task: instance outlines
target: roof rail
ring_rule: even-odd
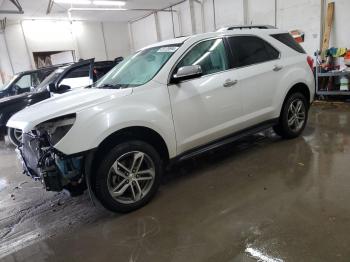
[[[218,30],[217,31],[217,32],[221,32],[231,30],[235,30],[252,29],[278,29],[274,26],[268,25],[243,25],[241,26],[235,26],[225,27]]]

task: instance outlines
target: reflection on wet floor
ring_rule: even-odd
[[[302,261],[348,261],[350,254],[349,244],[350,216],[349,198],[350,114],[350,106],[322,104],[313,107],[310,114],[310,122],[302,137],[294,140],[281,140],[270,131],[245,138],[235,143],[175,166],[165,174],[160,192],[150,204],[138,211],[125,215],[113,214],[98,206],[94,208],[87,195],[72,199],[61,193],[49,193],[42,190],[41,185],[21,175],[12,147],[0,142],[0,260],[6,261],[71,261],[128,261]]]

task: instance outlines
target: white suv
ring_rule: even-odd
[[[59,97],[53,98],[27,108],[13,116],[8,123],[9,127],[24,130],[23,141],[18,151],[21,157],[25,173],[42,181],[48,191],[58,191],[67,189],[73,194],[81,193],[86,189],[93,193],[105,207],[113,211],[122,212],[132,211],[146,204],[156,193],[165,166],[172,160],[182,160],[230,142],[245,134],[258,132],[272,126],[277,134],[285,138],[293,138],[299,136],[306,125],[309,107],[313,99],[315,86],[312,70],[312,60],[288,33],[275,29],[234,29],[170,40],[147,47],[135,53],[113,69],[93,86],[79,90],[72,91]]]

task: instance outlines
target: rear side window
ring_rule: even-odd
[[[236,36],[228,38],[228,40],[233,57],[233,67],[240,67],[252,65],[266,62],[274,60],[279,58],[279,52],[273,47],[268,43],[262,39],[254,36]]]
[[[294,38],[288,33],[285,33],[281,34],[275,34],[270,36],[272,37],[286,45],[296,51],[300,53],[306,53],[305,51],[300,44],[296,42]]]

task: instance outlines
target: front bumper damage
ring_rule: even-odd
[[[24,133],[21,147],[17,149],[18,156],[22,164],[24,173],[36,180],[41,181],[47,191],[53,191],[58,192],[65,189],[69,191],[72,196],[81,194],[86,188],[86,183],[84,177],[84,162],[85,156],[84,154],[80,154],[72,156],[67,156],[63,154],[50,145],[49,141],[45,135],[39,135],[34,131],[30,133]]]

